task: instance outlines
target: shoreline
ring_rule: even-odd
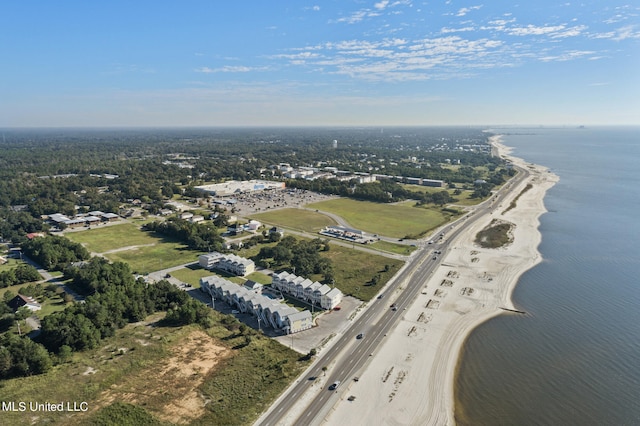
[[[443,254],[440,264],[413,305],[404,312],[402,319],[356,382],[349,383],[340,399],[323,419],[316,419],[315,424],[419,424],[432,425],[455,424],[455,390],[458,368],[465,343],[472,331],[481,324],[501,314],[512,314],[500,308],[515,309],[511,297],[522,274],[542,261],[538,248],[542,238],[539,228],[541,215],[545,213],[544,198],[546,191],[558,182],[558,177],[543,166],[535,165],[510,155],[512,149],[502,144],[501,135],[494,135],[488,139],[500,156],[529,171],[531,175],[511,191],[509,197],[489,215],[479,220],[453,242],[452,248]],[[513,231],[514,241],[508,246],[496,249],[482,249],[473,243],[476,233],[486,226],[494,217],[515,224]],[[510,203],[529,182],[534,186],[521,195],[515,208],[503,213]],[[357,396],[353,402],[346,399],[351,395]]]

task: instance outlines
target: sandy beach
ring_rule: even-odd
[[[537,248],[541,240],[538,217],[546,211],[543,201],[546,191],[557,182],[558,177],[543,167],[531,164],[509,155],[510,149],[501,144],[499,135],[490,140],[501,156],[530,171],[530,177],[512,190],[510,196],[489,215],[477,221],[470,230],[459,237],[442,256],[440,265],[413,304],[403,312],[401,321],[359,376],[359,380],[345,383],[341,391],[341,398],[323,418],[315,420],[315,424],[336,425],[340,424],[359,425],[383,424],[388,425],[454,425],[454,381],[457,361],[464,342],[471,331],[481,323],[499,314],[520,315],[503,309],[518,309],[511,303],[511,294],[521,274],[542,260]],[[474,243],[475,235],[495,218],[513,223],[513,243],[498,249],[483,249]],[[510,202],[519,194],[516,207],[505,212]],[[528,183],[532,183],[532,188],[522,193]],[[352,395],[356,398],[351,401],[347,399]]]

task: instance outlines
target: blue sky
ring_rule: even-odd
[[[512,4],[496,1],[337,0],[308,2],[300,0],[210,1],[61,1],[5,0],[0,7],[0,127],[95,126],[218,126],[309,125],[358,126],[363,125],[640,124],[640,3],[627,0],[567,2],[540,0]]]

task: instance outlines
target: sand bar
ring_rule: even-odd
[[[501,314],[519,315],[514,313],[506,313],[502,308],[515,308],[511,301],[511,294],[520,276],[542,260],[537,248],[542,238],[538,230],[539,216],[546,212],[543,201],[546,192],[559,178],[542,166],[534,165],[509,155],[510,149],[501,144],[499,135],[489,139],[501,156],[531,172],[530,177],[511,191],[509,197],[489,215],[479,220],[457,239],[443,255],[440,265],[412,306],[402,313],[402,319],[359,376],[359,380],[345,383],[340,399],[322,419],[315,419],[314,424],[335,425],[339,424],[360,425],[382,424],[387,425],[454,425],[454,383],[457,360],[465,339],[473,329],[486,320]],[[474,243],[475,235],[495,218],[514,224],[512,245],[497,249],[483,249]],[[510,202],[519,194],[516,207],[505,212]],[[532,188],[522,193],[528,183],[532,183]],[[347,400],[350,395],[356,396],[353,401]]]

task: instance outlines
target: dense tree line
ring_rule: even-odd
[[[220,235],[217,228],[209,224],[204,224],[192,223],[186,220],[173,217],[165,221],[155,221],[144,225],[143,229],[157,233],[185,243],[190,249],[198,251],[224,251],[224,240]]]
[[[43,319],[39,339],[49,351],[57,353],[64,345],[75,351],[94,348],[101,340],[114,335],[117,329],[121,328],[128,323],[142,320],[147,316],[158,311],[167,311],[167,322],[185,324],[196,322],[206,325],[210,325],[209,309],[165,280],[150,285],[141,279],[135,280],[127,264],[119,262],[111,263],[101,258],[93,258],[88,263],[81,266],[71,266],[65,270],[65,275],[72,279],[72,285],[92,294],[86,298],[85,303],[75,304],[61,312],[53,313]]]
[[[13,285],[36,281],[42,279],[36,268],[28,264],[23,263],[12,269],[0,272],[0,288],[4,288]]]
[[[47,236],[32,239],[27,241],[22,245],[22,249],[27,256],[39,264],[45,269],[50,270],[63,270],[66,265],[73,262],[83,261],[90,258],[90,254],[86,248],[79,243],[74,242],[64,237],[58,236]]]
[[[287,180],[288,187],[308,190],[330,195],[337,195],[367,201],[388,203],[402,201],[408,199],[413,199],[417,200],[422,204],[432,204],[442,205],[454,201],[447,191],[443,190],[435,193],[412,191],[406,189],[398,183],[388,179],[370,183],[357,184],[354,180],[346,182],[335,179],[320,179],[316,180]]]
[[[272,267],[285,268],[290,268],[296,275],[303,276],[308,276],[314,274],[323,274],[325,282],[331,282],[333,278],[333,270],[331,262],[328,258],[321,256],[320,252],[329,250],[329,243],[319,238],[311,240],[298,240],[292,236],[286,236],[279,241],[274,247],[263,247],[257,256],[257,260],[262,263]],[[273,264],[269,263],[272,258]]]
[[[52,361],[46,349],[41,345],[32,341],[31,339],[25,336],[18,336],[8,333],[0,336],[0,379],[15,377],[26,376],[45,373],[52,367]]]
[[[11,241],[17,244],[26,241],[26,234],[46,231],[50,228],[39,218],[37,218],[27,212],[16,212],[9,209],[1,210],[0,208],[0,240],[4,240]]]

